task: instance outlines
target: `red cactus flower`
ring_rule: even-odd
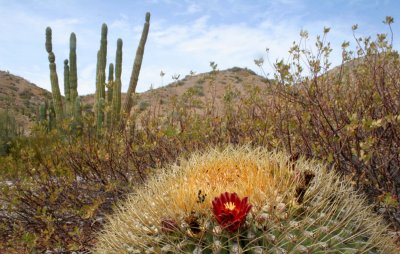
[[[252,206],[248,202],[248,197],[246,197],[241,200],[236,193],[230,193],[226,192],[217,197],[212,201],[213,209],[213,213],[218,223],[224,228],[231,232],[236,232],[243,224]]]

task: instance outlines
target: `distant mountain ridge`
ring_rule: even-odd
[[[237,91],[244,92],[247,85],[258,85],[265,86],[267,82],[265,78],[260,76],[248,69],[234,67],[229,69],[215,72],[214,75],[212,72],[189,75],[178,81],[161,87],[137,94],[135,110],[141,112],[145,111],[149,106],[161,102],[161,110],[165,112],[166,108],[167,102],[186,93],[190,93],[197,98],[195,102],[203,105],[214,102],[216,108],[222,107],[225,91],[228,86],[232,89]],[[0,110],[7,110],[16,118],[17,122],[27,130],[35,123],[38,112],[38,108],[41,103],[52,99],[50,92],[23,78],[4,71],[0,71]],[[84,111],[91,111],[94,101],[94,94],[81,96]],[[123,92],[122,97],[122,101],[124,101],[125,94]],[[60,84],[60,90],[62,90],[62,84]]]
[[[36,120],[38,107],[44,101],[51,99],[51,92],[39,87],[35,84],[19,76],[11,74],[7,71],[0,71],[0,110],[7,110],[10,115],[14,116],[18,124],[28,131],[29,129]]]

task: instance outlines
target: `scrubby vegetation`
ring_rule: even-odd
[[[331,70],[329,59],[331,48],[326,39],[329,29],[325,28],[322,36],[317,38],[316,47],[312,49],[306,47],[309,43],[306,32],[301,32],[301,40],[290,49],[290,61],[277,60],[273,65],[276,71],[273,79],[266,79],[264,86],[247,86],[244,92],[236,91],[232,85],[226,91],[223,108],[217,110],[214,103],[199,106],[195,103],[188,103],[190,96],[201,95],[201,88],[163,102],[168,108],[167,115],[158,110],[160,104],[153,104],[141,109],[152,114],[133,112],[124,129],[115,126],[99,130],[93,114],[83,114],[78,128],[68,119],[59,122],[56,128],[47,128],[48,119],[44,119],[29,136],[14,139],[8,155],[0,158],[0,251],[39,252],[50,249],[59,251],[76,250],[87,250],[94,245],[97,232],[103,227],[106,214],[110,214],[117,201],[125,199],[127,193],[133,192],[147,181],[149,175],[157,174],[160,169],[189,156],[192,152],[204,150],[211,146],[244,145],[272,150],[277,149],[286,151],[294,161],[299,158],[320,160],[352,183],[354,188],[366,194],[375,211],[385,217],[392,230],[400,230],[400,172],[400,72],[398,52],[392,48],[392,38],[380,33],[376,38],[356,38],[355,48],[345,41],[342,46],[343,64]],[[394,21],[389,18],[385,21],[390,25]],[[210,79],[218,70],[213,68]]]

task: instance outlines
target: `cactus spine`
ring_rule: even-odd
[[[107,86],[107,101],[106,120],[107,128],[110,128],[112,123],[112,104],[114,81],[114,66],[111,62],[109,65],[109,70]]]
[[[118,122],[119,120],[121,109],[121,84],[122,62],[122,49],[123,43],[122,39],[119,38],[117,41],[116,59],[115,62],[115,78],[113,91],[112,106],[112,110],[113,120],[114,124]]]
[[[50,72],[50,77],[54,107],[55,112],[57,121],[61,121],[64,117],[62,101],[62,99],[59,87],[58,78],[56,70],[55,57],[54,53],[52,51],[52,31],[50,27],[46,27],[46,41],[45,46],[48,53],[49,64]]]
[[[271,153],[264,148],[255,149],[248,147],[237,148],[229,147],[222,151],[215,149],[202,154],[196,153],[190,160],[181,162],[180,166],[174,165],[148,181],[146,187],[135,192],[112,216],[96,243],[95,253],[269,253],[398,253],[397,249],[380,217],[373,213],[364,200],[345,179],[341,179],[333,172],[328,172],[324,165],[300,159],[294,163],[287,154],[275,152]],[[228,192],[233,192],[243,199],[234,201],[228,198],[216,198]],[[240,215],[247,202],[253,206],[242,215]]]
[[[70,68],[68,64],[68,60],[66,58],[64,61],[64,87],[65,105],[65,112],[67,116],[71,115],[71,104],[70,85]]]
[[[146,42],[149,30],[150,22],[150,13],[148,12],[147,11],[146,15],[142,33],[140,41],[137,49],[134,63],[132,71],[129,85],[126,97],[124,104],[124,113],[128,116],[127,119],[129,119],[130,110],[131,110],[133,102],[132,100],[132,96],[135,92],[141,67]]]
[[[70,69],[69,73],[70,91],[70,111],[70,115],[73,115],[74,108],[76,98],[78,97],[77,86],[77,66],[76,45],[76,37],[75,33],[71,33],[70,38],[70,51],[69,55]]]

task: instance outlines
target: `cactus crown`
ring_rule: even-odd
[[[45,44],[46,50],[48,53],[52,52],[52,31],[50,27],[47,27],[46,30],[46,40]]]
[[[109,220],[104,231],[99,237],[95,252],[102,253],[290,253],[396,253],[392,240],[388,237],[379,217],[373,214],[347,182],[340,179],[332,172],[327,172],[322,164],[301,160],[294,164],[290,161],[290,157],[282,153],[271,153],[261,149],[227,147],[224,151],[212,150],[203,154],[196,154],[188,161],[181,161],[179,166],[172,166],[150,180],[145,188],[140,189],[125,202]]]
[[[150,12],[147,12],[145,18],[146,23],[149,23],[150,21],[150,15],[151,17]]]
[[[104,23],[102,25],[101,32],[101,36],[102,38],[106,38],[108,31],[107,25]]]
[[[115,74],[116,78],[120,78],[121,77],[122,67],[122,49],[123,43],[122,39],[119,38],[117,41],[116,59]]]
[[[76,50],[76,37],[75,33],[72,32],[70,36],[70,49],[72,50]]]
[[[108,80],[109,82],[114,80],[114,67],[113,63],[110,63],[109,66],[109,71]]]

